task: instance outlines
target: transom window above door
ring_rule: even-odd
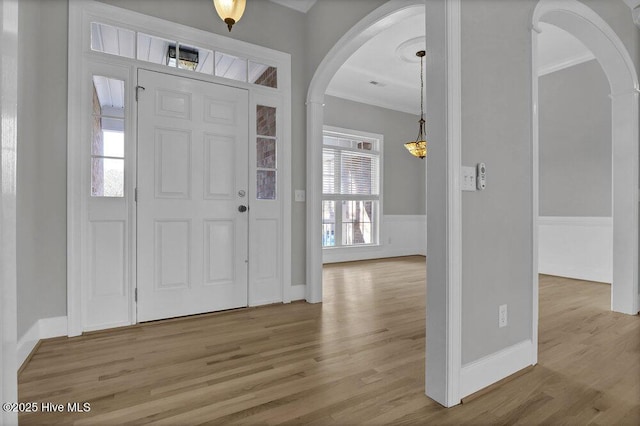
[[[138,60],[229,79],[278,89],[278,78],[277,67],[265,64],[243,57],[201,46],[181,42],[98,22],[91,22],[91,51],[98,52]]]

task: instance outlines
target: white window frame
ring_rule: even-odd
[[[370,152],[379,155],[379,194],[377,198],[378,203],[377,216],[373,225],[373,235],[376,242],[369,244],[347,245],[341,245],[322,247],[323,257],[323,263],[327,263],[356,260],[375,257],[375,253],[381,251],[383,243],[383,238],[382,234],[383,226],[384,160],[384,135],[370,132],[325,125],[323,128],[323,141],[325,134],[330,133],[333,135],[343,136],[348,139],[356,139],[361,138],[378,140],[378,149]],[[338,202],[345,200],[371,200],[373,196],[363,195],[343,195],[339,194],[331,195],[326,195],[322,192],[321,197],[322,202],[327,200],[336,201],[336,223],[335,227],[336,231],[336,242],[341,235],[341,207]],[[344,149],[347,151],[358,151],[356,150]],[[342,148],[332,146],[332,148]]]
[[[125,149],[125,199],[129,206],[127,243],[128,255],[127,289],[131,306],[129,316],[119,323],[102,325],[96,329],[137,323],[135,297],[136,285],[136,209],[134,197],[136,169],[137,121],[134,98],[138,69],[145,69],[249,90],[249,109],[254,112],[257,104],[277,106],[278,110],[278,151],[277,199],[280,222],[279,231],[280,243],[277,270],[281,285],[279,302],[289,303],[292,299],[291,276],[291,213],[291,58],[290,54],[263,47],[91,0],[69,0],[68,83],[67,228],[67,302],[68,336],[76,336],[89,329],[83,324],[83,282],[88,279],[87,245],[90,231],[87,225],[87,178],[88,156],[87,129],[91,128],[88,121],[86,93],[89,89],[88,79],[94,74],[113,76],[108,70],[117,69],[122,70],[116,77],[124,80],[128,98],[126,138],[131,141]],[[278,69],[278,88],[273,88],[167,66],[90,50],[90,22],[97,22],[176,41],[245,58]],[[255,176],[255,154],[250,152],[249,160],[250,176]],[[255,138],[255,121],[249,127],[249,146]],[[250,298],[249,305],[277,302],[275,300],[258,300]],[[250,281],[249,292],[253,289]]]

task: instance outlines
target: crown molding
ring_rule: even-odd
[[[386,101],[377,97],[359,96],[342,91],[327,88],[326,95],[345,100],[364,104],[381,108],[418,116],[420,112],[413,111],[401,105]]]
[[[288,8],[296,10],[303,13],[307,13],[310,9],[316,2],[316,0],[269,0],[272,2]]]
[[[588,53],[574,57],[542,67],[538,68],[538,76],[541,76],[565,69],[595,59],[595,57],[592,52],[588,52]]]
[[[636,26],[640,27],[640,0],[624,0],[624,2],[628,5],[632,12],[632,16],[635,24],[636,24]]]

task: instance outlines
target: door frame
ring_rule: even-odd
[[[538,22],[547,22],[563,29],[578,38],[594,55],[603,69],[611,88],[612,126],[613,278],[611,288],[611,310],[636,316],[640,307],[640,296],[638,292],[638,231],[639,137],[638,76],[630,56],[621,40],[609,25],[594,11],[584,4],[575,0],[540,0],[533,13],[531,34],[532,46],[532,186],[533,201],[532,246],[532,286],[533,290],[532,323],[532,362],[537,363],[539,310],[538,257],[539,191],[539,125],[538,106],[537,37],[541,31]]]
[[[266,101],[282,108],[278,128],[282,139],[278,146],[278,211],[280,223],[279,234],[280,240],[278,270],[281,283],[281,302],[291,302],[291,227],[286,225],[291,223],[291,55],[285,53],[95,1],[91,0],[69,0],[68,78],[68,120],[67,187],[67,304],[68,336],[77,336],[90,329],[102,329],[136,323],[135,294],[136,212],[134,194],[137,159],[136,152],[137,119],[134,92],[139,68],[245,89],[249,91],[249,109]],[[89,328],[83,322],[83,282],[89,282],[88,255],[89,230],[87,224],[88,174],[86,134],[89,127],[85,96],[88,90],[90,75],[101,68],[121,68],[123,75],[128,74],[125,82],[128,92],[126,134],[130,143],[125,153],[125,197],[129,205],[127,245],[128,254],[125,260],[130,266],[126,285],[131,307],[128,318],[116,324],[105,324]],[[278,71],[278,89],[174,68],[94,51],[90,47],[90,23],[95,21],[102,23],[167,39],[187,41],[199,47],[226,53],[276,67]],[[249,139],[256,134],[250,125],[256,116],[250,112]],[[249,279],[249,296],[252,292],[251,273]]]

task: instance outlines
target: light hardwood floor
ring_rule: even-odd
[[[44,342],[19,377],[19,400],[58,403],[91,402],[90,413],[21,414],[20,424],[111,424],[148,423],[175,425],[200,424],[392,424],[561,424],[640,425],[640,318],[608,312],[610,286],[545,276],[540,278],[540,363],[529,372],[464,405],[446,410],[424,396],[425,292],[425,262],[423,257],[411,257],[325,266],[325,302],[321,305],[299,303],[263,307],[154,323],[136,327]]]

